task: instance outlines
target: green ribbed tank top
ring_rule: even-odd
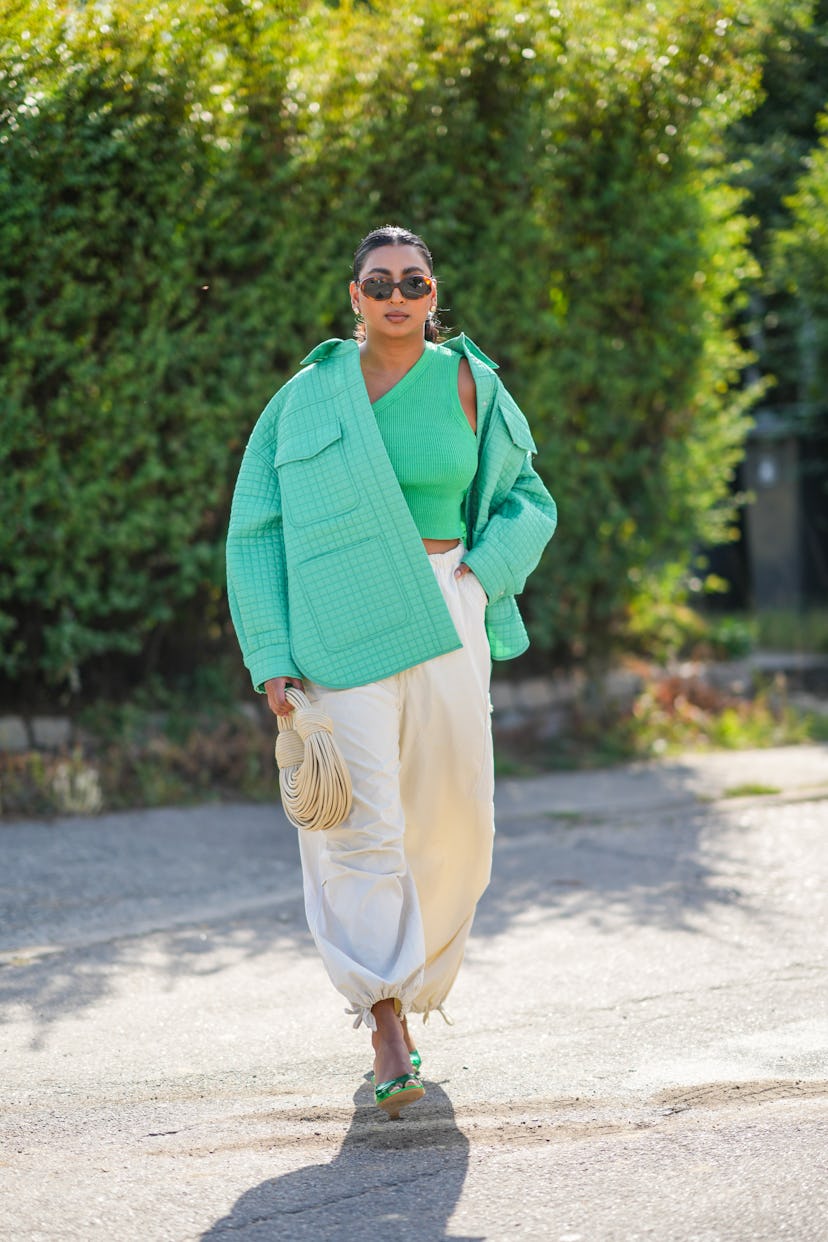
[[[465,536],[461,507],[477,468],[477,440],[460,402],[458,387],[459,353],[428,342],[422,356],[394,387],[372,405],[381,435],[405,499],[421,538],[446,539]]]

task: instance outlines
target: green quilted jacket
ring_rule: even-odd
[[[245,662],[257,691],[272,676],[302,676],[337,689],[373,682],[462,646],[386,452],[364,384],[356,342],[333,339],[320,344],[303,362],[303,369],[275,394],[256,423],[245,452],[235,490],[227,539],[227,575],[231,614]],[[529,461],[535,446],[526,420],[496,375],[496,365],[462,335],[445,343],[467,356],[477,387],[479,466],[466,500],[467,562],[487,592],[486,627],[493,659],[509,659],[525,651],[529,641],[515,601],[554,531],[557,507]]]

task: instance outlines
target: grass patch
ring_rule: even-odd
[[[744,784],[729,788],[724,790],[723,797],[728,798],[739,798],[749,796],[768,796],[780,794],[783,791],[777,787],[764,785],[756,783],[746,783]]]

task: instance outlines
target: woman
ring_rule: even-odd
[[[237,482],[227,543],[228,585],[232,617],[252,681],[278,716],[290,713],[285,686],[298,685],[330,716],[353,783],[353,810],[341,827],[323,832],[299,832],[308,923],[332,981],[373,1034],[375,1101],[392,1116],[424,1093],[406,1015],[440,1010],[459,968],[477,903],[489,880],[493,832],[493,770],[489,698],[490,659],[519,655],[529,643],[514,599],[556,528],[555,505],[529,462],[535,444],[522,414],[493,372],[497,367],[464,336],[438,345],[437,282],[430,253],[420,236],[389,225],[370,233],[356,250],[350,296],[357,323],[356,341],[327,340],[305,359],[304,368],[272,398],[251,435]]]

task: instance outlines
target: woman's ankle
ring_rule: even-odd
[[[388,1042],[394,1043],[401,1040],[404,1042],[403,1029],[397,1010],[397,1003],[392,999],[388,999],[376,1003],[371,1009],[376,1022],[376,1028],[372,1035],[372,1042],[375,1048],[380,1044]]]
[[[394,1000],[380,1001],[372,1009],[376,1022],[376,1030],[372,1031],[372,1044],[375,1056],[375,1073],[379,1073],[382,1078],[392,1078],[411,1071],[409,1051],[403,1032],[403,1028]]]
[[[375,1019],[377,1030],[392,1031],[397,1028],[401,1029],[401,1025],[397,1007],[398,1003],[392,997],[375,1003],[372,1007],[371,1011]]]

